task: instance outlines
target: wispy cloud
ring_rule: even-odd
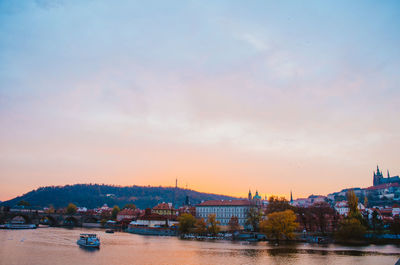
[[[2,5],[0,33],[0,89],[0,121],[4,129],[0,131],[0,180],[10,185],[0,188],[0,194],[6,199],[38,185],[59,184],[75,182],[100,182],[124,184],[166,184],[177,176],[189,183],[190,187],[215,192],[241,194],[244,186],[256,187],[266,193],[283,193],[296,186],[296,193],[303,195],[315,192],[325,193],[349,186],[366,186],[370,184],[370,170],[378,161],[395,173],[400,170],[396,150],[400,147],[399,100],[399,35],[389,22],[399,24],[398,19],[388,20],[385,8],[366,7],[359,12],[375,13],[374,25],[382,31],[372,31],[372,22],[362,16],[342,14],[348,26],[337,32],[330,16],[305,16],[293,7],[284,12],[275,12],[283,7],[278,4],[272,8],[263,4],[239,6],[217,3],[202,6],[197,3],[152,5],[127,1],[120,5],[111,5],[106,2],[61,2],[55,5],[40,1],[39,5],[23,3]],[[315,6],[308,4],[303,7],[313,14]],[[328,11],[322,6],[317,9],[324,14]],[[375,34],[373,41],[368,33]]]

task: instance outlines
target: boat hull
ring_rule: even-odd
[[[80,247],[89,248],[100,248],[100,243],[96,244],[98,243],[95,244],[94,243],[92,244],[87,244],[84,242],[80,242],[80,240],[78,240],[77,243]]]

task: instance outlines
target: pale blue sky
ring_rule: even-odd
[[[244,196],[249,188],[257,188],[263,193],[286,194],[291,188],[301,197],[315,192],[325,194],[346,187],[372,185],[372,171],[377,162],[395,174],[400,174],[400,87],[400,2],[393,1],[118,1],[55,1],[0,1],[0,174],[0,181],[7,184],[0,187],[1,201],[38,186],[91,182],[100,182],[127,185],[172,185],[176,176],[193,189]]]

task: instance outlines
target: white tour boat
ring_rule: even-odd
[[[78,245],[83,247],[94,248],[99,248],[100,246],[100,240],[97,236],[96,234],[80,234],[80,237],[77,242]]]

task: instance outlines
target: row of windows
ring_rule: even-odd
[[[220,224],[225,225],[229,224],[230,219],[218,219],[216,220],[220,222]],[[245,220],[240,220],[239,218],[239,224],[242,225],[245,223]]]
[[[245,218],[246,216],[246,214],[236,214],[238,215],[232,214],[216,214],[216,217],[219,218],[232,218],[230,217],[235,216],[239,218]],[[209,214],[205,213],[200,213],[197,215],[198,217],[207,218]]]
[[[217,218],[216,220],[220,222],[220,224],[225,225],[227,225],[229,223],[230,219],[231,218]],[[247,219],[241,218],[240,217],[238,221],[240,225],[241,225],[245,224],[246,220]]]
[[[247,212],[247,208],[243,207],[200,207],[196,208],[196,211],[201,212],[213,212],[211,213],[220,212],[235,212],[240,213]]]

